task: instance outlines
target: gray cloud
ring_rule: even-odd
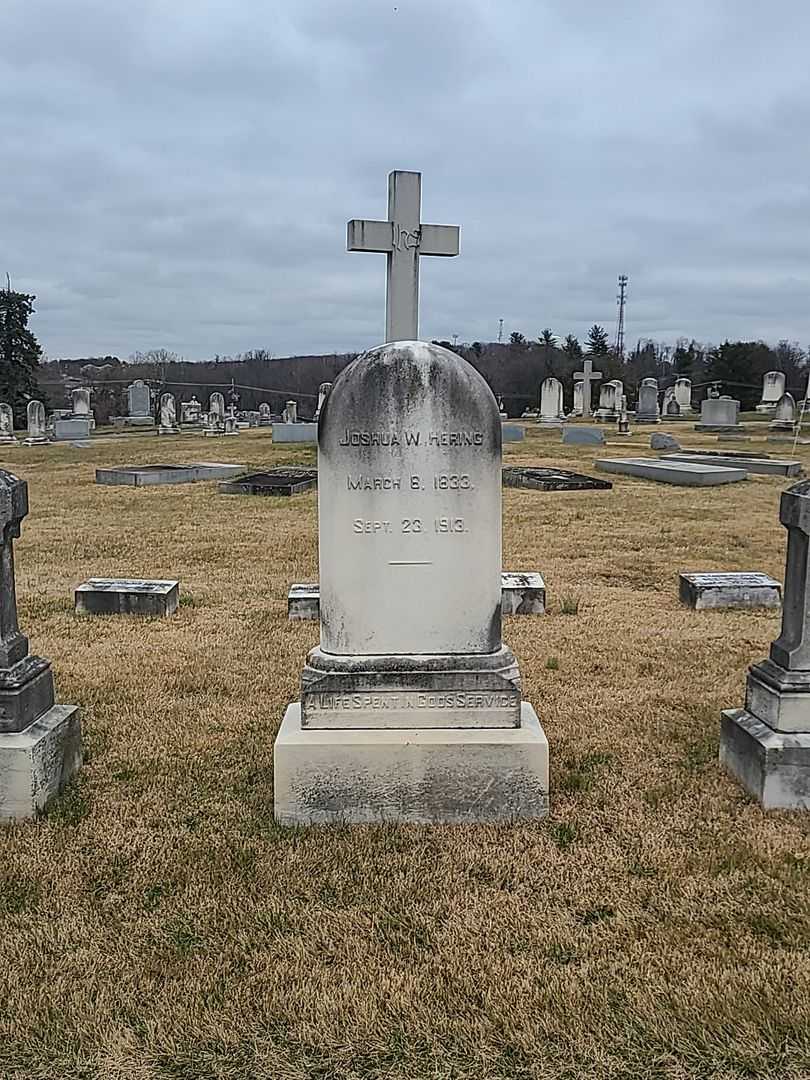
[[[492,340],[499,322],[534,337],[545,326],[582,335],[594,320],[614,329],[616,273],[629,274],[628,338],[758,336],[810,341],[810,155],[805,136],[810,118],[810,81],[805,58],[810,8],[799,0],[685,0],[673,7],[633,0],[351,0],[275,0],[146,0],[136,7],[99,0],[4,0],[0,84],[4,121],[4,177],[0,189],[3,264],[16,286],[38,294],[35,329],[49,355],[89,355],[166,346],[194,359],[265,346],[277,354],[355,349],[378,341],[383,326],[384,258],[344,252],[346,219],[384,216],[387,172],[396,167],[423,171],[423,220],[462,225],[462,256],[422,262],[422,334]]]

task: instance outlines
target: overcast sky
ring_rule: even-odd
[[[423,172],[423,221],[461,225],[461,257],[422,260],[421,336],[494,341],[499,320],[533,338],[545,327],[582,337],[595,320],[615,333],[617,273],[629,274],[628,342],[640,337],[810,339],[810,4],[803,0],[443,0],[65,0],[2,0],[0,264],[16,288],[38,294],[32,327],[49,356],[87,356],[166,347],[194,360],[263,346],[275,355],[360,349],[380,341],[384,324],[384,255],[345,252],[347,218],[386,216],[386,174],[395,167]]]

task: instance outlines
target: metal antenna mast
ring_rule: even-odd
[[[619,309],[618,318],[615,348],[616,354],[619,360],[624,360],[625,342],[625,317],[626,295],[628,280],[627,275],[620,274],[618,278],[619,293],[617,297],[617,304]]]
[[[503,327],[504,319],[500,317],[499,322],[498,342],[502,344],[503,334]]]

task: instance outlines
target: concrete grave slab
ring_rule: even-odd
[[[595,468],[601,471],[681,486],[716,486],[741,481],[747,479],[747,474],[744,469],[686,462],[641,458],[627,458],[625,459],[600,459],[595,462]]]
[[[538,467],[527,467],[515,466],[502,469],[503,486],[510,487],[549,491],[611,490],[613,486],[611,482],[562,469]]]
[[[689,572],[679,574],[679,598],[681,602],[696,610],[771,608],[779,609],[781,605],[781,584],[766,574],[757,572]]]
[[[722,766],[739,781],[743,788],[756,798],[766,810],[777,809],[810,810],[810,733],[789,733],[776,731],[745,709],[722,710],[719,760]]]
[[[502,426],[502,442],[512,442],[523,441],[525,437],[525,429],[522,425],[504,423]]]
[[[107,579],[91,579],[75,588],[75,610],[77,614],[90,615],[120,614],[159,617],[169,616],[177,610],[179,602],[179,580]]]
[[[683,451],[676,453],[666,453],[660,460],[671,461],[700,462],[712,465],[736,467],[744,468],[748,473],[787,477],[798,477],[803,473],[801,462],[797,460],[783,460],[762,456],[725,454],[712,452]]]
[[[96,469],[96,484],[112,486],[155,486],[225,479],[237,476],[246,471],[246,465],[214,462],[203,462],[184,465],[160,464]]]
[[[563,428],[562,433],[562,443],[568,445],[605,445],[605,435],[603,429],[579,425],[571,425]]]

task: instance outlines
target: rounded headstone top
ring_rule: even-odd
[[[27,482],[20,479],[10,472],[0,469],[0,531],[5,535],[9,527],[13,536],[18,536],[20,523],[28,512],[28,493]]]

